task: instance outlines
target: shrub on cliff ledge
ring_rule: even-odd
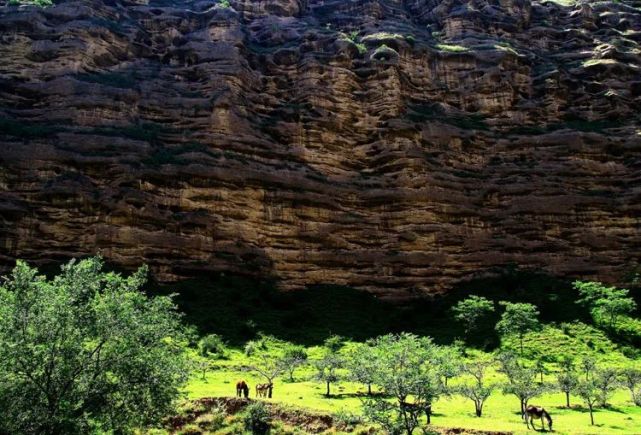
[[[167,413],[186,379],[186,361],[179,342],[184,337],[179,315],[169,297],[149,298],[139,291],[145,280],[146,267],[128,277],[105,272],[100,258],[67,263],[56,278],[47,279],[25,263],[19,262],[8,279],[0,287],[0,407],[2,415],[0,433],[45,434],[109,432],[121,433],[132,427],[154,422]]]

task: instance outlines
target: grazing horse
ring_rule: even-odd
[[[245,381],[241,380],[236,383],[236,393],[237,397],[239,397],[243,396],[248,399],[249,393],[249,387]]]
[[[542,430],[545,430],[544,417],[548,423],[549,430],[552,431],[552,426],[553,422],[551,417],[549,413],[542,407],[528,405],[523,413],[523,417],[529,430],[531,424],[533,429],[535,429],[534,422],[533,424],[534,418],[541,418]]]
[[[257,384],[256,387],[256,396],[259,397],[268,397],[268,393],[271,388],[273,388],[273,384],[271,383],[267,383],[265,384]]]

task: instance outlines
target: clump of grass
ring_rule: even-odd
[[[435,46],[438,50],[450,52],[465,52],[469,51],[469,48],[460,45],[446,44],[436,44]]]
[[[9,5],[36,5],[34,6],[44,7],[53,5],[53,1],[51,0],[9,0]]]

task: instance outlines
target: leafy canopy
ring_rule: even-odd
[[[0,287],[0,407],[3,417],[0,423],[0,432],[29,434],[88,433],[95,431],[119,431],[157,421],[170,410],[187,378],[187,362],[179,342],[185,338],[180,318],[170,297],[149,298],[139,290],[145,281],[147,269],[143,267],[129,277],[103,272],[103,261],[99,258],[91,258],[62,266],[60,274],[51,280],[39,275],[37,270],[20,261],[8,279]]]

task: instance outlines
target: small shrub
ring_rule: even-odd
[[[222,339],[219,335],[215,334],[209,334],[204,337],[200,340],[198,345],[201,356],[209,356],[217,358],[223,358],[226,352],[225,345]]]
[[[271,422],[271,417],[267,408],[263,402],[254,402],[246,408],[244,419],[243,418],[245,429],[256,435],[261,435],[269,433]]]
[[[197,425],[193,424],[189,424],[184,426],[181,430],[177,432],[178,434],[179,435],[200,435],[203,433],[202,431]]]
[[[226,415],[225,410],[219,407],[215,407],[208,413],[199,416],[195,421],[195,422],[201,429],[209,431],[216,431],[224,427]]]

